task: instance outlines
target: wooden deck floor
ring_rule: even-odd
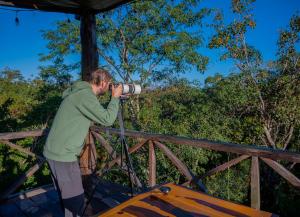
[[[55,190],[52,186],[50,187],[49,186],[45,187],[39,188],[13,197],[4,203],[0,204],[0,216],[3,217],[59,217],[63,217],[63,213],[61,207],[60,209],[60,204],[57,192]]]
[[[52,185],[48,185],[22,193],[17,194],[13,195],[6,201],[0,204],[0,217],[64,217],[63,212],[60,205],[60,201],[58,195],[56,191]],[[96,190],[89,204],[86,214],[100,214],[106,211],[111,208],[116,206],[125,201],[129,199],[126,189],[119,185],[106,182],[102,180],[99,180]]]

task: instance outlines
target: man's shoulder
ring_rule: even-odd
[[[77,92],[71,95],[71,99],[80,99],[93,98],[95,97],[94,93],[89,89],[84,89],[82,90]]]
[[[78,106],[85,105],[85,106],[96,103],[98,102],[97,98],[94,93],[90,90],[89,89],[85,89],[80,91],[79,91],[73,94],[69,97],[70,102],[74,105]]]

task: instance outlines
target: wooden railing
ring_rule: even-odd
[[[192,139],[184,137],[173,136],[132,131],[126,130],[125,136],[138,139],[138,143],[130,146],[129,153],[132,154],[142,147],[147,146],[149,151],[148,170],[149,173],[147,186],[152,187],[156,185],[157,176],[156,171],[156,160],[155,149],[158,148],[165,154],[176,167],[182,175],[186,177],[187,182],[183,184],[187,185],[193,182],[215,174],[241,162],[246,159],[251,158],[251,205],[253,208],[260,209],[260,181],[259,164],[260,160],[264,162],[296,188],[300,188],[300,180],[287,169],[276,161],[282,160],[300,164],[300,154],[298,153],[272,149],[250,145],[242,145],[230,143],[217,142],[201,139]],[[169,143],[213,150],[231,153],[240,154],[237,158],[233,159],[210,170],[200,177],[192,173],[186,165],[163,143]],[[1,193],[1,199],[5,199],[19,187],[22,185],[26,178],[34,174],[41,166],[45,161],[43,157],[36,155],[28,150],[14,144],[10,140],[20,139],[27,137],[36,137],[46,135],[48,131],[42,130],[12,133],[0,133],[0,142],[29,155],[36,158],[37,163],[31,168],[19,179],[8,188],[5,192]],[[97,140],[113,158],[110,162],[108,162],[105,168],[109,169],[116,165],[121,165],[121,156],[117,155],[113,147],[102,135],[105,133],[120,135],[120,130],[109,128],[103,128],[94,126],[90,128],[90,136]],[[136,179],[132,179],[139,188],[142,185],[136,176]]]

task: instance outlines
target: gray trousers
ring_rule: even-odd
[[[65,217],[74,217],[81,216],[84,206],[84,192],[80,170],[79,165],[77,161],[73,162],[61,162],[47,159],[51,172],[53,181],[58,192],[61,198],[64,209]]]

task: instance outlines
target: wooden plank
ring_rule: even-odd
[[[150,139],[149,144],[149,177],[148,184],[151,188],[152,187],[156,185],[156,159],[154,147],[153,143]]]
[[[8,197],[10,198],[4,202],[0,207],[0,216],[12,216],[37,217],[64,216],[60,204],[59,197],[57,192],[53,186],[47,185],[49,186],[43,186],[40,188],[32,189],[25,192],[20,192],[13,197],[14,198]],[[22,214],[21,215],[11,208],[18,208]],[[4,212],[2,208],[6,209],[10,209],[9,212]]]
[[[252,157],[251,170],[251,207],[257,210],[260,210],[260,179],[259,164],[258,157]]]
[[[16,202],[24,199],[28,199],[32,197],[36,196],[40,194],[46,193],[50,191],[56,191],[53,185],[54,184],[48,184],[50,185],[46,185],[24,191],[9,195],[6,202]]]
[[[18,188],[25,182],[27,178],[31,176],[41,168],[45,161],[45,159],[42,159],[32,167],[24,174],[18,179],[8,188],[2,193],[1,192],[0,200],[6,199],[6,198]]]
[[[265,158],[261,158],[263,161],[273,169],[280,175],[290,183],[294,186],[298,188],[300,188],[300,182],[299,178],[298,178],[289,171],[284,167],[280,164],[275,161],[274,161],[270,159]]]
[[[95,14],[88,11],[85,11],[87,12],[81,14],[80,24],[81,46],[81,53],[82,51],[81,60],[81,66],[82,80],[87,81],[88,81],[92,72],[98,68],[98,57],[99,59],[98,52],[97,44],[96,25],[96,18]]]
[[[17,132],[1,133],[0,134],[0,140],[6,140],[19,139],[29,137],[37,137],[41,136],[46,135],[48,134],[48,130],[46,129],[42,130],[37,130],[29,131]]]
[[[30,151],[15,144],[8,141],[6,141],[0,140],[0,144],[1,143],[8,145],[10,148],[15,149],[30,156],[40,159],[44,158],[40,156],[39,156],[34,153]]]
[[[244,145],[229,143],[221,142],[217,142],[204,139],[192,139],[184,137],[155,134],[133,131],[126,130],[124,135],[136,138],[142,138],[146,140],[149,140],[174,143],[174,144],[187,145],[200,148],[204,148],[212,150],[228,152],[246,155],[255,156],[274,159],[277,160],[287,160],[287,161],[300,163],[300,153],[284,151],[280,150],[276,150],[265,147],[256,146],[252,145]],[[120,134],[120,130],[111,128],[105,128],[94,126],[90,129],[97,132],[104,132],[108,131],[112,134]]]
[[[193,179],[193,175],[191,174],[189,170],[184,163],[181,162],[172,152],[172,151],[163,144],[157,141],[154,141],[155,145],[160,148],[163,152],[171,161],[178,169],[188,180],[192,180]]]
[[[204,177],[210,176],[218,172],[224,171],[226,169],[232,166],[237,164],[242,161],[250,157],[251,156],[245,155],[241,155],[243,156],[240,156],[227,162],[212,169],[203,175],[202,174],[201,179],[206,178]]]

